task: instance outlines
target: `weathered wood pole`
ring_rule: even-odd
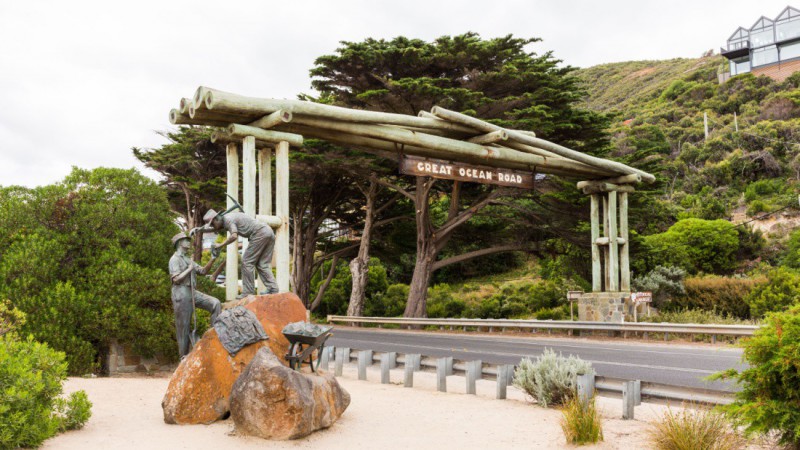
[[[238,241],[227,246],[226,253],[226,300],[229,301],[235,300],[238,294],[238,280],[239,276],[238,269]],[[226,148],[227,166],[227,194],[234,198],[238,198],[238,190],[239,164],[237,144],[233,143],[229,143]],[[227,202],[227,208],[233,207],[233,201],[228,197]]]
[[[276,215],[280,217],[283,222],[276,234],[276,242],[275,246],[276,260],[276,279],[278,286],[279,292],[289,292],[290,280],[289,215],[289,142],[281,141],[276,145]]]
[[[610,283],[607,290],[613,292],[619,291],[619,258],[617,216],[617,191],[610,191],[608,194],[608,219],[609,227],[608,231],[609,243],[609,275]]]
[[[255,138],[252,136],[248,136],[242,139],[242,158],[243,162],[242,166],[243,200],[242,204],[245,214],[254,218],[256,214],[256,157]],[[243,252],[246,251],[249,241],[246,237],[243,241]]]
[[[620,192],[620,220],[619,227],[620,237],[625,240],[620,250],[620,291],[630,292],[631,288],[630,267],[629,250],[629,240],[628,217],[628,193]]]
[[[601,250],[596,240],[600,237],[599,222],[599,194],[590,194],[590,210],[591,232],[591,246],[592,268],[592,288],[593,292],[602,292],[601,263]]]
[[[609,239],[609,217],[608,198],[607,193],[601,193],[602,203],[603,235],[606,239]],[[603,291],[610,291],[609,287],[610,285],[610,247],[606,244],[603,248],[604,261],[604,278]]]
[[[272,193],[272,165],[271,161],[272,155],[272,150],[268,148],[261,148],[258,153],[258,216],[273,216],[272,207],[273,202]],[[258,288],[259,292],[264,290],[263,282],[259,279]],[[276,254],[273,250],[273,255],[271,263],[274,268]]]

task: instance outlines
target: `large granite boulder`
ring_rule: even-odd
[[[350,403],[350,396],[331,374],[302,373],[286,368],[272,352],[265,348],[259,350],[249,365],[234,384],[230,399],[231,417],[235,424],[237,432],[269,439],[294,439],[302,437],[320,429],[330,427],[344,412]]]
[[[254,312],[270,339],[245,346],[232,358],[221,344],[216,332],[213,328],[208,330],[190,353],[179,365],[171,377],[167,391],[162,401],[162,406],[165,422],[171,424],[207,424],[226,417],[229,412],[229,396],[234,383],[253,358],[258,350],[265,347],[280,357],[279,364],[284,363],[283,357],[288,351],[289,344],[281,331],[288,323],[305,320],[306,310],[299,298],[291,293],[248,297],[239,303]]]

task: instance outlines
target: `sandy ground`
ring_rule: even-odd
[[[435,392],[435,373],[416,372],[414,388],[404,388],[402,369],[392,370],[391,384],[381,385],[378,368],[371,368],[367,381],[358,381],[352,364],[338,380],[351,393],[352,403],[341,419],[330,428],[296,441],[268,441],[258,438],[236,435],[232,420],[206,425],[179,426],[164,424],[160,404],[168,383],[168,378],[70,378],[64,387],[67,392],[84,389],[94,405],[92,417],[84,429],[65,433],[47,441],[43,449],[264,449],[324,448],[328,449],[421,448],[526,448],[544,449],[568,448],[559,425],[561,414],[558,410],[542,408],[528,402],[521,391],[509,387],[509,400],[494,400],[495,382],[486,380],[478,381],[478,395],[465,395],[465,377],[452,375],[447,381],[448,393]],[[665,406],[645,403],[636,408],[636,420],[621,421],[621,399],[600,397],[598,403],[603,415],[604,443],[582,448],[603,449],[647,449],[647,421],[664,414]]]

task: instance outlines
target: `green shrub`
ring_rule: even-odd
[[[735,368],[713,375],[710,379],[734,379],[741,388],[732,404],[722,407],[724,412],[738,425],[744,427],[747,435],[777,433],[782,444],[795,449],[800,448],[800,411],[797,406],[800,402],[800,373],[797,369],[800,365],[800,306],[796,306],[787,311],[769,314],[764,324],[756,331],[754,336],[743,341],[743,361],[749,366],[739,373]]]
[[[63,353],[53,350],[46,345],[36,342],[30,337],[26,340],[17,340],[9,336],[2,336],[0,340],[0,448],[36,447],[60,430],[80,428],[89,419],[91,404],[82,391],[74,394],[67,400],[59,398],[62,391],[62,383],[66,377],[67,367]]]
[[[558,355],[550,349],[545,349],[542,355],[538,356],[535,361],[528,358],[523,358],[514,374],[513,384],[523,390],[545,408],[550,405],[562,405],[571,397],[576,388],[575,382],[577,374],[589,374],[594,372],[590,363],[572,355],[565,357]]]
[[[403,315],[410,289],[409,285],[399,283],[390,285],[387,287],[384,293],[376,293],[373,297],[369,299],[365,306],[365,315],[377,317],[395,317]]]
[[[738,450],[746,447],[746,442],[742,436],[732,428],[723,415],[707,409],[691,410],[687,408],[679,411],[669,408],[661,419],[653,423],[649,433],[650,442],[654,450]]]
[[[791,233],[788,241],[786,250],[781,260],[781,265],[794,269],[800,269],[800,228]]]
[[[15,333],[25,321],[25,314],[20,310],[13,308],[8,300],[0,300],[0,337],[9,333]]]
[[[535,318],[538,320],[564,320],[566,317],[566,313],[562,307],[556,307],[554,308],[541,308],[535,312]]]
[[[595,443],[603,440],[602,424],[594,396],[592,396],[585,406],[577,395],[572,395],[566,402],[562,411],[561,427],[568,444],[579,445],[583,445],[589,443]]]
[[[677,267],[656,266],[652,271],[641,277],[633,279],[633,287],[638,291],[648,291],[652,292],[653,298],[653,306],[660,308],[667,301],[675,295],[685,294],[685,290],[683,281],[686,274],[685,270]]]
[[[746,296],[746,301],[749,305],[753,317],[760,317],[768,312],[785,310],[799,302],[800,298],[800,273],[784,267],[780,267],[767,273],[767,282],[757,286]]]
[[[737,262],[735,257],[739,246],[738,232],[730,222],[723,220],[684,219],[677,222],[667,232],[643,237],[648,251],[648,258],[657,261],[661,265],[671,265],[680,267],[692,274],[700,272],[723,274],[730,271],[736,267]]]
[[[702,324],[752,324],[755,322],[726,315],[722,315],[710,310],[696,309],[685,309],[676,311],[661,311],[657,314],[654,314],[649,317],[640,315],[638,321],[660,323],[660,322],[673,323]]]
[[[726,316],[730,316],[742,319],[747,319],[751,317],[750,306],[746,300],[749,293],[756,287],[764,283],[767,279],[761,278],[738,278],[710,276],[706,277],[689,277],[684,282],[685,294],[673,297],[671,302],[663,309],[668,310],[705,310]]]

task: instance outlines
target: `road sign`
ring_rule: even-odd
[[[652,292],[635,292],[631,294],[631,300],[635,302],[643,303],[647,303],[652,302]]]
[[[568,300],[572,301],[577,300],[579,300],[584,293],[583,291],[568,291],[567,296]]]
[[[435,178],[491,184],[529,189],[534,188],[534,172],[529,172],[506,169],[456,162],[412,156],[404,156],[401,160],[399,169],[401,173],[409,175],[428,176]]]

